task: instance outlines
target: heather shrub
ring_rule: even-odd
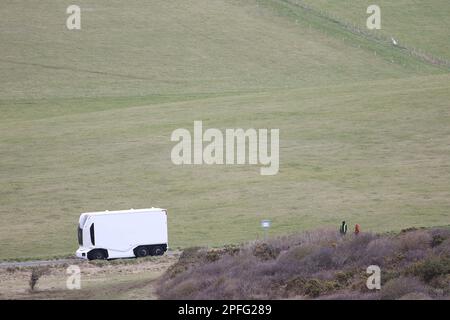
[[[236,245],[225,245],[222,251],[223,254],[227,254],[232,256],[237,255],[240,251],[240,247]]]
[[[445,276],[450,274],[450,257],[434,257],[423,261],[419,262],[415,264],[411,267],[409,272],[414,275],[419,277],[426,282],[430,282],[432,280],[436,277],[441,276]]]
[[[314,249],[313,247],[303,245],[305,246],[299,246],[291,248],[291,249],[284,253],[283,258],[284,259],[294,260],[299,261],[301,260],[311,253]],[[280,259],[282,259],[281,256]]]
[[[414,227],[410,227],[408,228],[402,229],[400,233],[403,234],[410,232],[413,232],[419,230],[419,228]]]
[[[206,252],[205,257],[206,261],[209,262],[213,262],[219,260],[221,256],[221,252],[220,252],[216,250],[212,250],[214,251],[210,251]]]
[[[442,295],[447,296],[449,296],[450,294],[450,274],[446,274],[448,275],[442,275],[434,277],[429,283],[430,287],[431,285],[432,287],[442,291]]]
[[[324,248],[319,248],[301,260],[303,269],[310,273],[321,270],[327,269],[331,269],[338,266],[333,259],[334,255],[334,249],[329,247],[322,247]]]
[[[311,271],[304,267],[305,262],[303,259],[308,256],[318,248],[307,245],[301,245],[303,246],[292,247],[288,250],[280,253],[276,261],[278,268],[277,272],[284,275],[288,278],[289,276],[296,275],[307,274]]]
[[[426,293],[418,292],[411,292],[407,294],[398,299],[399,300],[431,300],[432,298],[428,295]]]
[[[365,252],[366,256],[364,258],[366,264],[373,264],[383,266],[388,257],[393,256],[398,249],[397,245],[392,239],[388,238],[380,238],[372,240],[368,243]]]
[[[326,295],[318,297],[319,300],[373,300],[378,299],[378,293],[373,291],[367,292],[352,291],[344,290],[340,290],[340,291]]]
[[[439,234],[437,234],[432,236],[431,245],[433,248],[440,245],[441,244],[447,239],[445,238],[441,235]]]
[[[353,237],[342,242],[337,245],[334,260],[337,266],[349,265],[359,266],[363,265],[367,265],[367,248],[369,244],[373,241],[379,237],[370,233],[366,233]]]
[[[403,252],[411,250],[425,250],[431,247],[432,240],[432,236],[428,232],[424,230],[416,230],[418,231],[408,232],[400,235],[397,240],[399,247]]]
[[[433,252],[437,255],[448,256],[450,256],[450,239],[447,239],[445,240],[437,246],[433,248]]]
[[[286,282],[286,288],[285,286],[287,296],[291,296],[304,295],[314,298],[331,292],[341,288],[337,282],[333,281],[317,279],[316,278],[308,279],[301,277],[295,277]]]
[[[158,283],[157,294],[163,299],[262,299],[295,298],[376,299],[398,299],[441,298],[449,296],[450,256],[445,254],[450,244],[445,231],[410,230],[397,236],[377,235],[366,233],[342,237],[334,230],[321,230],[272,239],[266,242],[257,241],[243,246],[208,250],[204,248],[189,248],[182,253],[178,262],[171,266]],[[382,267],[382,291],[369,291],[366,286],[367,277],[366,268],[373,263]]]
[[[205,248],[197,247],[191,247],[184,250],[181,254],[177,263],[171,266],[168,270],[165,275],[166,278],[172,278],[181,273],[188,270],[192,266],[203,263],[208,260],[208,252]],[[213,257],[215,255],[210,253],[209,261],[214,261]]]
[[[351,270],[346,270],[348,271],[340,271],[335,274],[335,278],[338,283],[343,286],[346,286],[350,284],[355,275],[355,271]]]
[[[252,254],[260,259],[264,261],[267,260],[271,260],[276,259],[280,251],[276,248],[273,246],[266,243],[257,243],[252,249]]]
[[[188,298],[192,297],[194,293],[198,290],[199,285],[198,284],[198,280],[196,279],[185,279],[185,280],[181,282],[176,286],[176,290],[171,289],[173,290],[172,294],[173,294],[171,298],[176,299]],[[171,296],[171,292],[169,290],[168,295]]]
[[[341,241],[341,237],[337,231],[332,229],[319,229],[321,230],[310,231],[302,233],[293,237],[296,245],[318,245],[322,246],[327,245],[331,245]]]
[[[402,276],[402,272],[400,270],[396,269],[388,269],[383,272],[381,278],[382,285],[392,280],[397,279]]]
[[[270,245],[279,250],[280,252],[289,250],[292,248],[300,247],[323,246],[332,246],[342,240],[342,238],[336,230],[330,229],[318,229],[320,230],[309,231],[298,234],[274,238],[269,240]]]
[[[448,229],[432,229],[430,233],[432,238],[431,243],[431,245],[433,248],[438,246],[442,244],[444,241],[449,240],[450,240],[450,230]]]
[[[300,276],[296,276],[286,281],[285,288],[285,295],[288,296],[293,296],[300,295],[304,294],[304,288],[306,281],[306,279]]]
[[[308,279],[305,284],[304,289],[305,294],[311,297],[318,297],[318,296],[327,294],[339,288],[339,286],[336,282],[330,281],[325,281],[317,279]]]
[[[410,293],[421,293],[426,294],[430,291],[425,285],[421,283],[419,279],[412,277],[401,277],[390,280],[386,283],[382,287],[380,291],[380,299],[387,300],[394,300],[399,299]]]
[[[363,293],[374,292],[374,290],[370,290],[368,289],[366,284],[367,280],[367,276],[365,273],[363,276],[359,275],[356,277],[354,279],[350,285],[345,288],[355,292],[359,292]]]
[[[331,270],[322,270],[315,272],[309,274],[309,277],[312,278],[316,278],[322,280],[336,280],[337,282],[336,276],[336,272],[337,271],[329,269]]]
[[[414,250],[410,250],[405,253],[404,252],[403,258],[404,256],[404,262],[407,263],[411,263],[416,262],[422,260],[426,258],[430,255],[430,250],[416,249]]]

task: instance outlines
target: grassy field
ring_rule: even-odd
[[[0,94],[1,99],[36,98],[66,98],[116,96],[147,96],[153,94],[181,94],[218,93],[329,84],[360,79],[379,79],[399,77],[431,71],[428,67],[389,51],[340,32],[338,28],[297,8],[288,9],[277,1],[254,1],[193,0],[189,2],[175,1],[135,1],[131,4],[121,1],[78,1],[82,11],[82,31],[68,31],[65,26],[65,9],[70,3],[65,1],[43,0],[29,8],[25,0],[2,3],[2,18],[0,22],[1,69]],[[390,57],[386,60],[373,55],[376,50]],[[352,45],[365,47],[371,50],[354,49]],[[316,30],[316,26],[324,30]]]
[[[131,2],[113,1],[79,1],[82,11],[82,31],[65,30],[65,8],[72,3],[45,0],[29,9],[23,0],[1,4],[0,35],[0,211],[0,259],[49,256],[72,253],[76,248],[76,225],[80,212],[158,206],[169,209],[170,246],[217,245],[254,239],[261,236],[259,221],[266,218],[273,220],[272,234],[282,234],[323,226],[337,226],[341,220],[361,224],[363,230],[383,231],[415,226],[430,226],[450,224],[450,75],[447,69],[427,64],[390,47],[347,32],[331,22],[279,1],[231,1],[215,0]],[[280,173],[274,177],[259,176],[259,166],[174,166],[170,160],[170,135],[177,127],[192,130],[193,120],[203,120],[204,127],[225,128],[280,128]],[[429,23],[441,21],[438,16]]]
[[[285,0],[290,2],[306,4],[312,8],[330,13],[341,21],[350,22],[362,29],[366,29],[366,21],[369,15],[365,13],[367,9],[371,4],[376,4],[380,7],[382,21],[381,30],[374,31],[374,33],[388,37],[393,37],[400,42],[401,45],[406,45],[423,51],[430,54],[450,60],[450,43],[449,39],[450,21],[448,17],[450,10],[450,2],[446,0],[418,1],[410,0],[398,0],[394,1],[384,0],[375,1],[366,0]]]

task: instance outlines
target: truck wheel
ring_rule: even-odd
[[[154,247],[153,250],[152,255],[156,256],[160,256],[164,254],[164,251],[162,247],[158,246]]]
[[[149,255],[149,249],[146,247],[142,246],[140,247],[139,247],[135,249],[135,253],[136,257],[144,257]]]
[[[102,250],[94,250],[88,253],[88,259],[91,260],[102,260],[106,259],[106,255],[104,251]]]

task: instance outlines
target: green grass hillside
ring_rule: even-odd
[[[361,224],[363,230],[384,231],[413,226],[434,226],[450,222],[450,125],[450,75],[446,69],[428,64],[395,49],[347,32],[337,25],[300,8],[277,1],[231,1],[217,0],[169,1],[79,1],[82,11],[82,31],[65,30],[65,9],[71,2],[45,0],[28,7],[24,1],[2,3],[0,26],[0,184],[0,244],[0,259],[47,256],[71,253],[76,249],[76,225],[80,212],[158,206],[169,209],[170,246],[215,245],[254,239],[260,234],[259,221],[269,217],[273,222],[272,234],[283,234],[325,225],[336,226],[342,219]],[[205,127],[226,128],[280,128],[280,173],[275,176],[259,176],[259,166],[174,166],[170,160],[170,135],[177,127],[192,130],[193,120],[203,120]]]
[[[377,34],[389,37],[393,37],[403,45],[407,45],[427,53],[450,60],[450,21],[449,17],[450,9],[450,2],[446,0],[418,1],[414,0],[398,0],[394,1],[386,0],[380,0],[375,2],[370,0],[284,0],[294,3],[298,3],[305,4],[315,9],[329,13],[343,21],[353,23],[361,29],[366,29],[366,21],[369,15],[366,12],[369,5],[376,4],[380,7],[382,22],[381,29],[373,32]]]
[[[399,77],[418,72],[430,72],[430,68],[388,52],[389,60],[373,55],[378,49],[382,55],[382,48],[373,47],[369,50],[353,48],[350,44],[358,42],[359,46],[372,46],[351,36],[346,42],[335,36],[339,30],[295,7],[289,9],[276,2],[206,0],[182,1],[135,1],[131,4],[123,1],[80,1],[82,25],[82,31],[68,31],[65,26],[67,1],[44,0],[30,7],[26,1],[2,3],[2,18],[0,22],[0,68],[2,75],[0,82],[0,98],[5,99],[118,96],[136,96],[156,94],[183,94],[259,90],[269,88],[310,86],[337,83],[359,79],[370,80]],[[398,63],[392,64],[392,58],[408,64],[407,68]],[[325,32],[315,30],[316,24],[326,28]]]

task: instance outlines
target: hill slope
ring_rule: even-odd
[[[68,31],[65,26],[67,3],[51,0],[45,0],[32,7],[25,5],[25,1],[8,2],[2,5],[2,18],[0,22],[0,47],[2,54],[0,58],[0,99],[74,97],[120,96],[261,90],[266,88],[310,86],[337,83],[359,79],[370,80],[406,76],[418,72],[422,74],[437,71],[408,58],[348,35],[341,35],[338,28],[307,14],[299,8],[286,6],[275,1],[254,1],[193,0],[188,2],[159,0],[150,2],[141,0],[128,3],[121,1],[78,1],[82,11],[82,31]],[[316,24],[325,27],[325,32],[315,29]],[[356,41],[359,48],[348,45]],[[341,40],[346,36],[347,42]],[[380,55],[373,54],[378,50]]]
[[[450,203],[449,178],[449,126],[450,76],[446,75],[306,89],[296,89],[167,103],[64,115],[34,120],[3,121],[1,128],[1,156],[0,160],[2,187],[1,207],[2,217],[9,222],[0,226],[0,242],[10,244],[2,249],[2,256],[29,255],[70,252],[76,245],[74,227],[80,212],[116,208],[137,208],[151,205],[169,208],[171,245],[218,244],[255,238],[259,230],[259,220],[269,217],[273,220],[273,233],[284,233],[325,224],[338,224],[342,218],[362,224],[364,229],[381,230],[395,230],[411,226],[429,226],[448,223]],[[281,128],[280,171],[275,177],[259,176],[259,166],[217,166],[177,167],[170,162],[170,133],[179,127],[192,130],[193,120],[203,119],[205,128],[262,127]]]
[[[375,3],[380,6],[382,22],[381,29],[373,32],[382,36],[393,37],[403,45],[407,45],[427,53],[450,60],[450,21],[448,18],[450,11],[450,2],[446,0],[416,1],[408,0],[398,0],[394,1],[384,0],[380,0]],[[368,15],[366,12],[367,8],[375,2],[368,0],[343,0],[339,1],[329,0],[284,0],[289,2],[305,4],[317,10],[324,11],[343,21],[351,22],[362,29],[366,29],[366,22]]]
[[[428,230],[405,230],[399,234],[379,235],[369,233],[341,236],[337,230],[319,230],[270,240],[266,242],[255,242],[238,247],[230,247],[214,250],[209,250],[202,248],[191,248],[184,251],[177,263],[171,266],[159,281],[158,295],[164,299],[289,299],[315,299],[352,300],[356,299],[371,300],[428,300],[432,299],[445,300],[450,299],[450,233],[448,228],[436,228]],[[369,266],[378,266],[380,271],[380,290],[369,289],[367,283],[374,284],[374,269],[370,272]]]
[[[1,259],[69,254],[76,249],[75,226],[80,212],[158,206],[169,208],[170,246],[216,245],[253,239],[260,233],[259,220],[269,217],[273,222],[272,233],[281,234],[322,225],[335,225],[345,217],[350,223],[359,222],[365,230],[396,230],[410,226],[430,226],[448,223],[450,210],[449,129],[450,74],[444,69],[429,65],[391,48],[348,33],[338,26],[297,7],[287,6],[278,1],[245,1],[195,0],[188,3],[177,1],[112,1],[80,2],[82,10],[82,32],[65,31],[65,3],[46,0],[29,9],[20,1],[2,3],[0,77],[0,182],[0,217],[9,223],[0,224]],[[279,128],[281,133],[280,173],[272,177],[259,176],[259,166],[176,167],[170,160],[170,135],[177,127],[192,130],[193,120],[204,120],[204,127],[227,128]]]

